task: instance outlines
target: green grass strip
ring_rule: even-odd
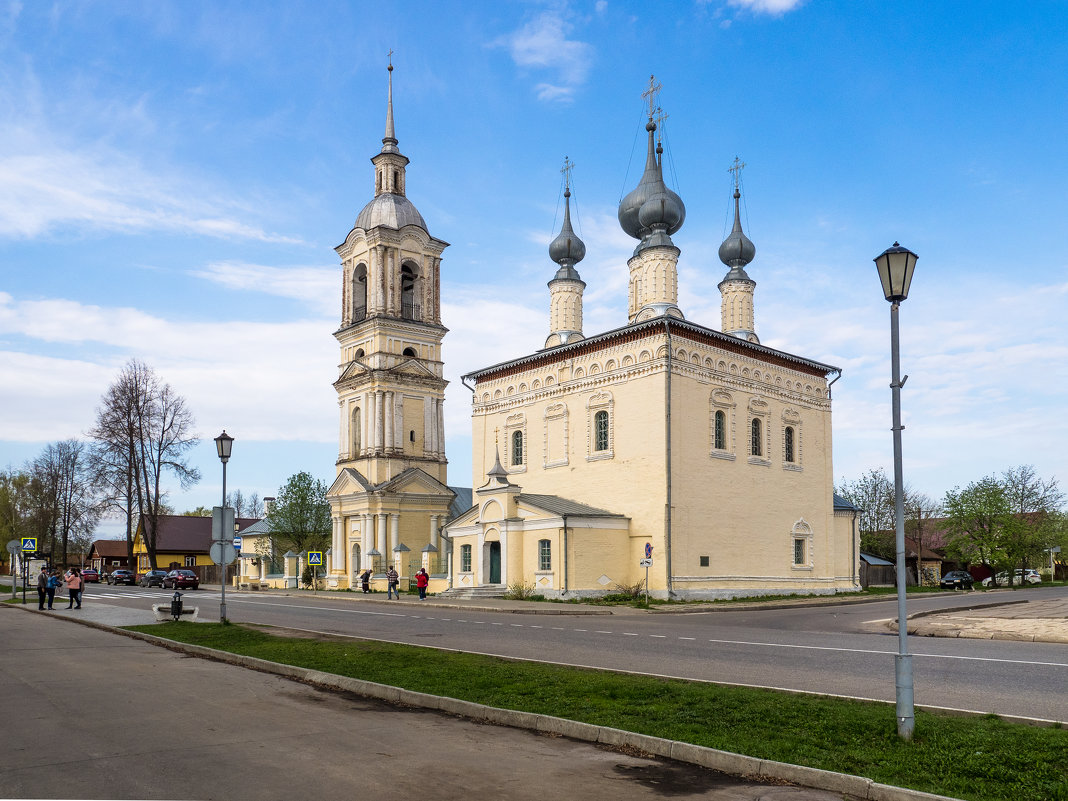
[[[168,623],[129,629],[248,656],[497,707],[548,715],[686,742],[761,758],[868,777],[878,782],[964,799],[1011,799],[1015,801],[1068,801],[1068,731],[1060,727],[1037,727],[1004,722],[995,716],[961,717],[916,711],[915,741],[906,744],[897,738],[894,705],[655,678],[527,662],[372,641],[332,639],[327,641],[277,636],[237,625]]]

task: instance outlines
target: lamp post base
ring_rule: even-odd
[[[911,654],[900,654],[895,656],[896,690],[896,712],[899,737],[907,742],[912,740],[915,726],[914,711],[914,693]]]

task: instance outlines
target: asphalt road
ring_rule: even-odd
[[[893,701],[897,638],[880,622],[896,615],[895,601],[804,608],[718,611],[697,614],[653,615],[623,609],[612,615],[556,616],[497,613],[345,598],[267,595],[227,592],[228,616],[236,620],[481,653],[653,674]],[[909,637],[914,666],[916,704],[1068,722],[1068,646],[1045,643]],[[109,603],[144,607],[170,596],[170,592],[124,587],[90,586],[85,603]],[[218,619],[219,592],[211,589],[186,593],[186,603],[197,603],[202,619]],[[964,602],[956,596],[910,599],[909,612],[958,606]],[[1011,598],[1047,597],[1064,589],[1015,592]],[[1004,603],[1004,595],[969,596],[968,603]]]
[[[539,801],[545,798],[697,798],[722,801],[834,801],[840,794],[793,787],[761,785],[682,763],[638,757],[594,745],[382,703],[340,692],[324,691],[280,677],[181,654],[120,635],[67,622],[60,613],[31,613],[5,605],[0,608],[0,679],[5,725],[0,728],[0,797],[36,799],[218,799],[228,801],[313,798],[321,801],[363,799],[432,799],[436,801],[499,799]]]

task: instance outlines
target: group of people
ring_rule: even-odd
[[[387,584],[387,599],[399,599],[399,575],[394,566],[390,565],[386,574]],[[425,600],[429,581],[429,575],[423,567],[416,574],[416,583],[420,600]],[[370,569],[365,569],[360,576],[362,593],[370,593],[370,582],[374,572]]]
[[[69,568],[65,574],[61,574],[59,569],[49,569],[42,565],[37,580],[37,589],[39,601],[39,610],[53,610],[56,593],[63,586],[67,587],[69,601],[68,608],[82,609],[82,590],[84,586],[84,580],[78,568]]]

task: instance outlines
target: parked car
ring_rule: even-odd
[[[167,576],[167,571],[159,569],[154,569],[148,571],[141,576],[139,583],[141,587],[162,586],[164,578]]]
[[[162,582],[161,586],[165,589],[171,588],[176,589],[198,589],[199,585],[199,579],[194,571],[187,569],[179,569],[168,572]]]
[[[85,583],[92,582],[99,583],[100,576],[97,570],[93,568],[86,568],[81,571],[82,578]]]
[[[974,580],[970,573],[963,571],[952,571],[945,574],[942,578],[940,584],[941,588],[951,588],[955,589],[959,588],[967,590],[972,588]]]
[[[137,583],[135,574],[131,571],[126,569],[116,569],[109,574],[106,578],[106,583],[110,585],[113,584],[117,585],[122,584],[133,586]]]
[[[1021,570],[1014,570],[1013,577],[1013,582],[1014,586],[1021,586],[1025,584],[1036,584],[1041,583],[1042,579],[1038,571],[1033,569]],[[1004,586],[1008,585],[1010,575],[1007,571],[997,574],[996,579],[998,586]],[[988,577],[982,581],[982,585],[988,587],[993,585],[993,577]]]

